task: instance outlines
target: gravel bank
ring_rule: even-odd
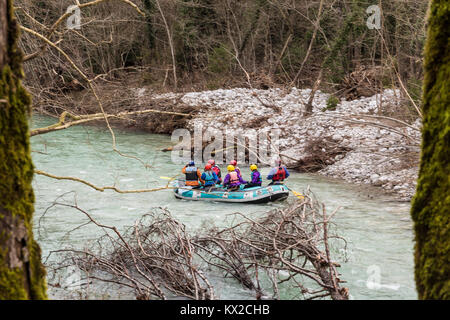
[[[211,117],[214,117],[214,127],[222,129],[231,129],[237,134],[242,134],[250,128],[268,130],[279,128],[281,133],[278,146],[286,165],[307,172],[308,162],[320,160],[321,166],[317,172],[323,175],[342,179],[349,182],[360,184],[371,184],[396,195],[399,199],[408,201],[414,195],[417,177],[421,136],[419,119],[411,125],[386,119],[379,113],[380,97],[383,105],[395,108],[400,106],[397,104],[399,92],[392,90],[385,90],[382,94],[350,101],[341,100],[334,111],[326,110],[329,95],[317,90],[313,104],[313,115],[309,117],[302,116],[305,105],[311,93],[310,89],[293,89],[286,91],[280,89],[258,90],[238,88],[180,94],[169,93],[152,97],[156,98],[179,99],[187,105],[199,107],[200,112],[188,122],[188,128],[193,129],[195,124],[201,123],[205,129],[211,124]],[[135,93],[140,96],[146,96],[143,88]]]

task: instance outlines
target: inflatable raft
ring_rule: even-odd
[[[237,203],[263,203],[284,200],[289,196],[289,191],[287,187],[283,185],[275,185],[242,189],[235,191],[229,191],[217,185],[217,186],[210,189],[205,189],[201,188],[197,189],[184,185],[184,181],[178,181],[175,186],[174,193],[176,198],[188,200],[201,201],[211,201]]]

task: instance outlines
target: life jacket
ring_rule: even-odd
[[[204,174],[205,172],[205,177],[204,182],[205,180],[205,186],[215,185],[215,181],[214,177],[213,172],[211,172],[205,171]]]
[[[278,166],[278,171],[274,174],[272,180],[275,181],[284,181],[284,180],[286,177],[286,172],[284,168],[280,166],[279,168]]]
[[[216,165],[215,164],[212,168],[213,172],[214,171],[220,180],[221,177],[221,172],[220,168]]]
[[[230,179],[229,183],[232,184],[238,183],[240,180],[239,181],[239,176],[237,172],[235,171],[229,173],[230,177]]]
[[[198,180],[197,167],[191,166],[193,167],[186,167],[185,171],[186,181],[186,185],[189,186],[198,186],[199,184]]]

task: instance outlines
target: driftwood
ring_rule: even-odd
[[[298,160],[293,164],[288,167],[296,170],[300,172],[313,173],[319,171],[332,164],[336,162],[336,156],[340,155],[344,158],[345,154],[353,149],[340,145],[342,144],[337,143],[330,138],[324,137],[318,137],[320,138],[313,139],[307,142],[304,150],[308,150],[308,154],[301,159]]]
[[[340,96],[345,98],[351,100],[357,99],[363,96],[369,97],[376,94],[380,91],[380,86],[379,79],[381,79],[384,71],[383,68],[378,66],[376,67],[367,68],[366,66],[360,66],[358,69],[345,76],[339,86],[340,92]]]
[[[140,110],[136,111],[122,112],[115,114],[108,114],[100,113],[85,115],[74,115],[66,111],[61,114],[58,122],[52,125],[46,127],[34,129],[30,131],[30,136],[40,135],[47,133],[66,129],[73,126],[83,124],[89,122],[98,120],[102,120],[106,117],[107,118],[114,118],[123,119],[128,116],[137,115],[141,115],[149,113],[156,113],[188,117],[191,115],[182,113],[164,111],[152,109],[148,109],[146,110]]]
[[[252,219],[240,214],[235,214],[245,220],[228,229],[209,229],[206,236],[198,236],[193,243],[205,253],[199,255],[211,264],[230,274],[247,288],[255,291],[257,299],[268,295],[261,288],[256,275],[263,271],[272,283],[271,298],[279,299],[279,291],[278,286],[283,282],[292,281],[306,300],[329,296],[333,299],[338,300],[348,299],[348,289],[340,286],[340,281],[336,267],[340,266],[330,259],[328,227],[329,220],[335,212],[327,217],[323,205],[318,202],[311,193],[307,193],[305,199],[283,210],[274,210],[257,219]],[[307,288],[302,280],[307,278],[317,285],[316,289]],[[279,279],[280,272],[288,276],[284,279]],[[254,275],[249,271],[255,270]]]
[[[70,266],[78,268],[84,276],[83,283],[98,282],[132,290],[137,299],[171,299],[178,297],[201,300],[218,298],[208,277],[212,274],[233,278],[243,286],[255,294],[256,299],[280,299],[279,287],[290,288],[289,296],[282,299],[314,299],[328,297],[337,300],[348,299],[348,289],[341,286],[342,282],[337,269],[340,265],[332,260],[330,246],[343,242],[345,248],[346,244],[344,239],[330,233],[329,227],[331,218],[335,212],[327,216],[324,206],[316,200],[311,192],[306,192],[303,200],[298,200],[283,210],[273,210],[257,218],[252,218],[239,213],[231,215],[232,227],[222,228],[209,224],[199,229],[192,235],[186,232],[185,226],[173,218],[167,210],[159,208],[153,210],[122,234],[116,228],[100,224],[93,219],[90,214],[77,206],[59,203],[53,205],[61,205],[75,209],[87,216],[89,221],[106,230],[106,235],[84,250],[67,249],[51,252],[53,262],[46,265],[49,272],[49,284],[54,287],[61,287],[56,276],[60,270]]]

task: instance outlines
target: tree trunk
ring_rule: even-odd
[[[450,188],[450,94],[450,46],[448,40],[450,36],[450,27],[449,23],[450,9],[447,0],[435,0],[430,4],[427,40],[425,49],[424,72],[423,113],[423,127],[422,150],[418,184],[411,211],[415,232],[415,278],[419,299],[450,299],[450,196],[449,192]]]
[[[0,299],[46,299],[45,271],[42,265],[40,248],[33,238],[32,225],[32,217],[34,209],[34,196],[31,184],[33,176],[33,168],[30,153],[28,119],[30,115],[30,97],[21,84],[22,70],[22,54],[18,48],[16,42],[18,38],[18,25],[14,17],[12,0],[0,0]]]
[[[303,116],[306,117],[311,115],[313,110],[313,102],[315,95],[315,94],[319,87],[322,80],[323,72],[323,68],[321,68],[319,73],[318,77],[315,82],[308,101],[305,107],[305,112],[304,110]]]

